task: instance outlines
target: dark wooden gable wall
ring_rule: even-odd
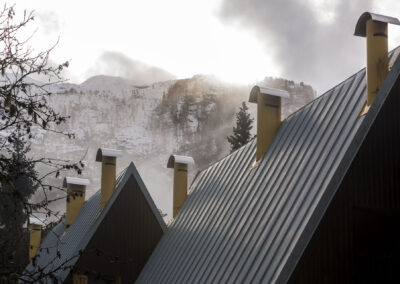
[[[290,278],[290,283],[400,283],[400,114],[400,85],[398,80],[388,97],[341,184],[336,194]]]
[[[122,283],[133,283],[139,274],[161,237],[163,233],[162,229],[133,176],[131,176],[115,201],[79,259],[76,264],[74,269],[75,273],[85,274],[89,276],[89,281],[97,279],[105,280],[105,283],[121,277]],[[71,272],[66,282],[71,282]]]

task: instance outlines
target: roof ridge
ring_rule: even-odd
[[[299,111],[306,107],[313,102],[329,94],[334,90],[344,84],[349,80],[350,80],[355,76],[356,76],[361,72],[365,72],[366,68],[365,66],[358,71],[348,77],[339,83],[335,85],[331,88],[329,89],[319,96],[315,98],[309,102],[305,104],[297,110],[288,115],[285,120],[288,119]],[[389,61],[391,60],[392,54],[393,56],[395,52],[400,50],[400,45],[391,50],[388,54],[389,54]]]
[[[391,53],[390,63],[396,60],[368,113],[361,118],[357,115],[365,101],[365,68],[357,72],[321,96],[313,100],[313,105],[301,107],[303,111],[292,117],[282,124],[261,164],[256,169],[249,169],[248,165],[251,161],[250,143],[213,164],[200,174],[194,183],[193,192],[187,200],[174,224],[163,237],[140,274],[137,283],[166,282],[286,282],[318,225],[320,216],[325,211],[357,153],[387,98],[396,95],[394,85],[400,82],[400,57],[397,49],[395,54]]]

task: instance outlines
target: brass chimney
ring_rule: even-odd
[[[115,189],[116,183],[116,158],[122,156],[122,151],[113,149],[99,148],[96,155],[96,161],[102,162],[101,185],[101,193],[100,210],[103,210],[108,201],[112,195]]]
[[[281,123],[281,111],[282,105],[281,98],[290,98],[290,95],[287,91],[265,87],[258,86],[254,86],[251,91],[249,99],[249,103],[257,103],[257,137],[256,164],[257,165],[264,155],[280,127]]]
[[[29,218],[29,226],[30,240],[29,257],[29,261],[31,261],[34,256],[35,256],[37,251],[40,247],[41,243],[41,236],[42,226],[44,225],[42,221],[41,221],[36,218],[31,218],[33,217]]]
[[[174,168],[173,195],[173,218],[175,218],[178,213],[183,205],[187,197],[188,177],[188,164],[194,165],[194,161],[192,157],[176,155],[171,155],[169,159],[167,164],[167,168]]]
[[[86,179],[70,177],[65,177],[63,181],[63,187],[67,189],[66,215],[66,231],[68,229],[75,219],[79,213],[85,201],[85,196],[86,186],[90,184],[90,180]]]
[[[360,17],[356,25],[354,36],[366,37],[367,43],[367,65],[366,69],[367,77],[367,98],[366,103],[361,111],[360,115],[367,113],[384,81],[389,71],[388,56],[388,23],[400,25],[400,21],[396,18],[365,12]]]

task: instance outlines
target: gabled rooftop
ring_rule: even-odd
[[[258,166],[251,167],[255,160],[256,142],[255,140],[199,173],[191,186],[191,193],[168,231],[161,240],[139,277],[137,283],[257,283],[286,282],[294,269],[305,248],[352,162],[377,115],[399,77],[400,72],[399,47],[389,54],[389,64],[392,68],[369,111],[364,116],[359,116],[366,100],[366,71],[363,69],[291,115],[284,121]]]
[[[70,268],[76,264],[90,242],[116,202],[119,196],[125,190],[135,190],[128,186],[129,180],[134,179],[140,191],[151,211],[162,232],[166,232],[166,225],[145,186],[134,164],[132,162],[118,177],[115,191],[106,205],[104,209],[100,212],[100,190],[96,192],[93,196],[86,201],[78,215],[67,231],[65,229],[65,219],[55,226],[47,235],[36,255],[36,266],[29,264],[24,274],[27,275],[38,272],[42,267],[45,274],[51,271],[58,280],[63,281],[67,278],[71,270]],[[126,222],[126,226],[131,226],[135,220],[126,219],[129,217],[119,216]],[[51,277],[47,277],[46,280],[50,281]],[[133,207],[135,200],[131,200]],[[61,269],[67,267],[69,269]],[[25,276],[28,280],[30,278]]]

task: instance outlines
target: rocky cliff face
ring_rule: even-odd
[[[96,150],[100,147],[123,149],[124,156],[117,161],[118,171],[122,171],[131,161],[135,163],[146,185],[157,205],[170,219],[172,208],[172,172],[166,168],[168,158],[171,153],[193,156],[197,165],[189,170],[192,177],[200,169],[228,154],[230,148],[225,136],[230,135],[234,124],[234,115],[242,101],[247,101],[250,90],[250,86],[235,86],[223,83],[212,77],[199,75],[189,79],[156,83],[149,86],[136,86],[129,81],[118,77],[99,76],[93,77],[80,85],[64,84],[58,86],[56,95],[52,97],[50,102],[61,114],[71,116],[62,129],[76,133],[76,138],[72,140],[62,136],[50,133],[38,132],[32,150],[35,155],[49,156],[65,159],[77,160],[83,158],[86,166],[83,176],[92,180],[87,192],[87,197],[91,196],[100,186],[100,164],[95,162]],[[309,86],[281,79],[266,78],[262,85],[289,90],[291,98],[283,102],[283,116],[286,116],[314,98],[316,92]],[[249,104],[251,113],[255,118],[256,106]],[[64,210],[64,202],[56,205],[57,209]],[[53,183],[61,184],[61,179],[52,179]],[[62,196],[62,192],[52,194]]]

